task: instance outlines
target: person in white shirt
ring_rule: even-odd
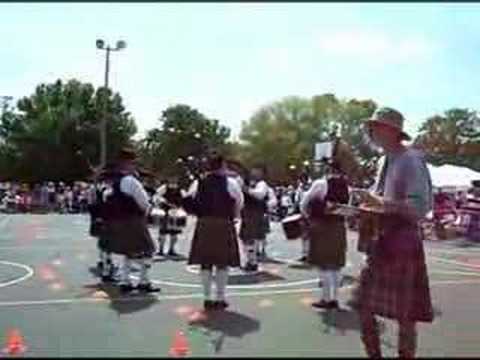
[[[162,184],[157,190],[154,197],[155,204],[156,202],[164,212],[164,216],[160,218],[159,233],[159,252],[156,254],[163,257],[164,253],[164,244],[169,236],[169,247],[168,256],[175,257],[179,256],[175,250],[175,246],[182,231],[181,216],[185,214],[181,209],[181,205],[182,197],[181,190],[175,180],[171,179],[166,184]]]
[[[295,203],[296,211],[300,212],[300,205],[302,201],[310,186],[310,182],[305,181],[307,182],[301,183],[300,183],[296,191],[295,198]],[[301,262],[306,262],[308,254],[309,248],[308,234],[305,230],[302,235],[302,255],[300,259],[298,260]]]
[[[216,153],[212,153],[208,162],[209,171],[205,177],[194,182],[185,196],[186,210],[198,217],[188,261],[189,265],[201,265],[201,277],[204,293],[204,309],[209,310],[221,310],[228,307],[225,296],[225,291],[228,281],[228,267],[240,267],[240,258],[235,223],[235,219],[240,217],[240,213],[244,202],[243,194],[237,180],[231,177],[227,176],[224,158]],[[211,288],[213,277],[213,267],[216,268],[215,278],[216,282],[217,297],[214,301],[211,296]]]
[[[247,260],[245,267],[245,271],[258,271],[258,261],[257,254],[260,247],[265,245],[266,234],[265,217],[267,210],[268,184],[263,180],[264,174],[264,168],[261,166],[254,166],[251,171],[251,178],[248,183],[244,185],[245,206],[242,212],[242,219],[240,231],[240,236],[246,250]]]
[[[108,246],[111,252],[125,256],[120,288],[121,292],[129,292],[135,289],[130,278],[131,261],[135,259],[140,263],[140,279],[136,289],[145,292],[159,292],[159,288],[153,286],[148,277],[148,270],[151,266],[152,257],[158,250],[158,244],[150,235],[147,224],[147,217],[151,209],[149,198],[142,184],[139,180],[134,163],[136,156],[132,150],[123,149],[120,154],[118,164],[111,176],[113,191],[106,201],[105,212],[106,229]]]

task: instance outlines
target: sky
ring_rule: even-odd
[[[32,94],[38,83],[75,78],[99,86],[104,82],[105,52],[96,49],[95,40],[101,38],[113,46],[119,40],[127,41],[127,48],[111,55],[110,87],[121,94],[127,108],[134,116],[141,136],[149,129],[160,125],[158,119],[168,106],[180,103],[189,105],[232,129],[234,135],[238,135],[242,124],[260,107],[287,96],[309,97],[331,92],[341,99],[372,99],[380,105],[398,108],[406,117],[406,131],[414,135],[421,123],[428,117],[454,107],[480,108],[480,4],[470,3],[154,3],[8,3],[0,3],[0,30],[4,45],[0,47],[1,71],[0,95],[14,96],[14,100]]]

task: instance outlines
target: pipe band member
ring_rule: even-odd
[[[241,218],[240,237],[244,245],[246,252],[247,262],[245,266],[245,271],[258,271],[258,264],[257,253],[260,247],[264,247],[265,243],[267,230],[265,224],[265,218],[267,211],[268,184],[263,180],[264,174],[264,168],[261,166],[254,166],[251,171],[251,179],[245,183],[243,190],[245,201],[245,205],[241,214]]]
[[[188,204],[185,208],[198,217],[189,255],[188,264],[200,265],[200,271],[204,294],[204,308],[207,310],[224,309],[228,307],[225,297],[225,291],[228,281],[228,267],[240,267],[239,250],[234,220],[240,216],[244,200],[243,193],[237,181],[226,174],[226,164],[223,157],[217,153],[212,153],[209,158],[208,165],[208,171],[205,177],[194,182],[185,196]],[[214,301],[211,295],[211,288],[213,277],[213,267],[216,268],[215,278],[217,294]]]
[[[301,212],[301,208],[300,208],[302,201],[304,197],[311,185],[311,181],[305,181],[300,183],[297,188],[295,194],[295,212]],[[308,257],[309,245],[308,232],[304,231],[301,236],[302,248],[301,258],[297,259],[301,262],[306,262]]]
[[[182,199],[181,191],[176,181],[170,180],[165,184],[161,185],[157,190],[156,195],[157,201],[160,203],[160,207],[165,213],[164,217],[160,218],[159,235],[159,250],[157,255],[162,256],[164,255],[164,244],[169,236],[169,248],[168,255],[174,257],[179,256],[175,250],[175,246],[182,231],[182,227],[178,223],[176,214],[181,207]]]
[[[341,280],[340,270],[346,265],[347,239],[345,220],[342,215],[328,214],[327,210],[336,204],[348,204],[349,196],[347,179],[339,169],[338,163],[328,167],[326,177],[315,180],[302,199],[300,206],[301,212],[307,220],[306,238],[310,239],[309,244],[307,261],[319,268],[323,294],[322,299],[312,304],[313,307],[320,308],[335,309],[339,307],[337,298]]]
[[[124,294],[136,289],[143,292],[157,292],[161,290],[151,284],[148,275],[148,270],[150,269],[152,256],[158,249],[158,245],[150,235],[147,224],[147,218],[151,207],[148,195],[138,178],[138,174],[135,170],[134,161],[137,155],[131,149],[123,149],[119,156],[118,164],[111,175],[112,191],[106,202],[106,231],[108,243],[111,252],[125,256],[120,281],[120,289]],[[133,286],[130,276],[132,261],[140,262],[140,280],[137,286]]]
[[[105,180],[101,183],[97,184],[91,189],[92,193],[89,199],[90,204],[88,208],[90,215],[90,228],[89,232],[91,236],[97,238],[97,248],[99,252],[99,260],[97,263],[97,269],[101,276],[102,281],[107,282],[116,282],[115,276],[116,268],[114,265],[111,252],[108,245],[108,238],[105,233],[105,218],[107,209],[106,208],[106,201],[110,193],[111,195],[111,189]]]
[[[369,357],[381,357],[380,337],[376,315],[396,320],[399,324],[398,339],[398,353],[400,357],[414,357],[416,349],[416,322],[433,322],[433,314],[424,249],[420,234],[419,222],[432,208],[432,185],[430,175],[423,155],[419,150],[404,145],[401,141],[411,139],[403,130],[404,117],[399,111],[389,108],[378,109],[367,123],[372,140],[386,152],[385,164],[376,183],[375,193],[367,193],[363,195],[366,201],[379,204],[386,214],[380,218],[379,238],[368,255],[366,267],[361,272],[359,286],[355,294],[356,298],[353,305],[359,310],[361,323],[361,339]]]

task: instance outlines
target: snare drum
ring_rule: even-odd
[[[287,240],[294,240],[298,239],[302,236],[303,232],[304,224],[304,217],[300,214],[294,214],[289,216],[288,216],[282,220],[282,227],[285,233]]]
[[[165,217],[165,211],[161,209],[157,208],[153,208],[150,214],[150,220],[149,222],[155,225],[159,225],[160,223],[161,219]]]
[[[182,232],[182,228],[186,226],[187,218],[186,214],[183,210],[179,209],[172,209],[168,211],[168,213],[160,218],[160,234],[178,234]]]
[[[185,227],[187,222],[187,216],[186,212],[181,209],[177,209],[179,210],[174,211],[173,218],[172,216],[174,226],[177,227]]]

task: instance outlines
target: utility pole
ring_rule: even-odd
[[[109,45],[105,46],[105,42],[99,38],[96,42],[97,49],[106,51],[105,76],[105,100],[102,119],[100,125],[100,167],[102,168],[106,165],[107,159],[107,121],[108,111],[107,107],[108,103],[108,97],[107,97],[109,85],[110,59],[110,53],[113,51],[118,51],[126,48],[126,42],[121,40],[116,42],[116,47],[114,48]]]

